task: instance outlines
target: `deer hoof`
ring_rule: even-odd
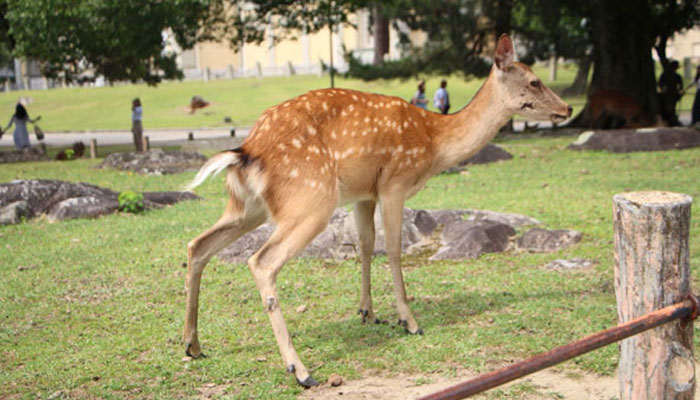
[[[307,389],[313,387],[318,386],[319,384],[310,374],[306,379],[302,381],[298,378],[297,379],[298,384]]]
[[[190,350],[192,346],[191,342],[186,345],[186,349],[185,351],[186,355],[192,358],[193,359],[204,358],[208,357],[203,353],[201,351],[198,355],[194,355]]]
[[[410,334],[419,335],[423,335],[423,331],[422,328],[417,328],[416,331],[413,332],[409,330],[408,326],[408,322],[405,320],[401,320],[401,318],[398,322],[398,325],[404,327],[405,331]]]
[[[372,316],[369,310],[359,309],[358,312],[362,317],[362,324],[372,322]],[[375,317],[373,321],[376,324],[382,323],[379,319]]]

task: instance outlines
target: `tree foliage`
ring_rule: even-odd
[[[8,25],[7,32],[14,43],[14,55],[38,60],[43,74],[50,78],[63,79],[69,82],[91,80],[100,75],[104,76],[108,81],[141,80],[154,84],[165,78],[176,78],[182,76],[176,67],[174,55],[165,53],[163,32],[171,31],[181,47],[190,48],[198,38],[198,28],[201,21],[206,19],[211,9],[208,0],[4,0],[5,12],[4,17]]]

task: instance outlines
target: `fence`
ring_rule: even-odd
[[[446,400],[461,399],[490,389],[612,343],[628,338],[622,343],[619,368],[621,400],[666,399],[692,399],[695,391],[694,362],[692,351],[692,321],[697,318],[700,307],[700,300],[690,292],[688,245],[691,197],[683,194],[663,192],[637,192],[614,196],[615,250],[615,287],[620,325],[592,335],[525,360],[421,398],[419,400]],[[681,320],[673,325],[668,323]]]

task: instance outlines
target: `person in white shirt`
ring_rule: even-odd
[[[132,130],[135,147],[137,152],[144,152],[142,136],[143,134],[142,115],[142,111],[143,112],[140,100],[141,99],[137,98],[132,101]]]
[[[694,79],[693,83],[696,87],[696,91],[692,109],[692,126],[700,122],[700,66],[698,66],[696,70],[696,75]]]
[[[434,106],[443,114],[447,114],[450,108],[449,95],[446,89],[447,84],[446,80],[442,80],[439,89],[435,92],[434,99]]]

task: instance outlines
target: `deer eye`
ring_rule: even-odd
[[[540,81],[538,80],[534,80],[530,82],[530,85],[535,88],[539,88],[540,84]]]

